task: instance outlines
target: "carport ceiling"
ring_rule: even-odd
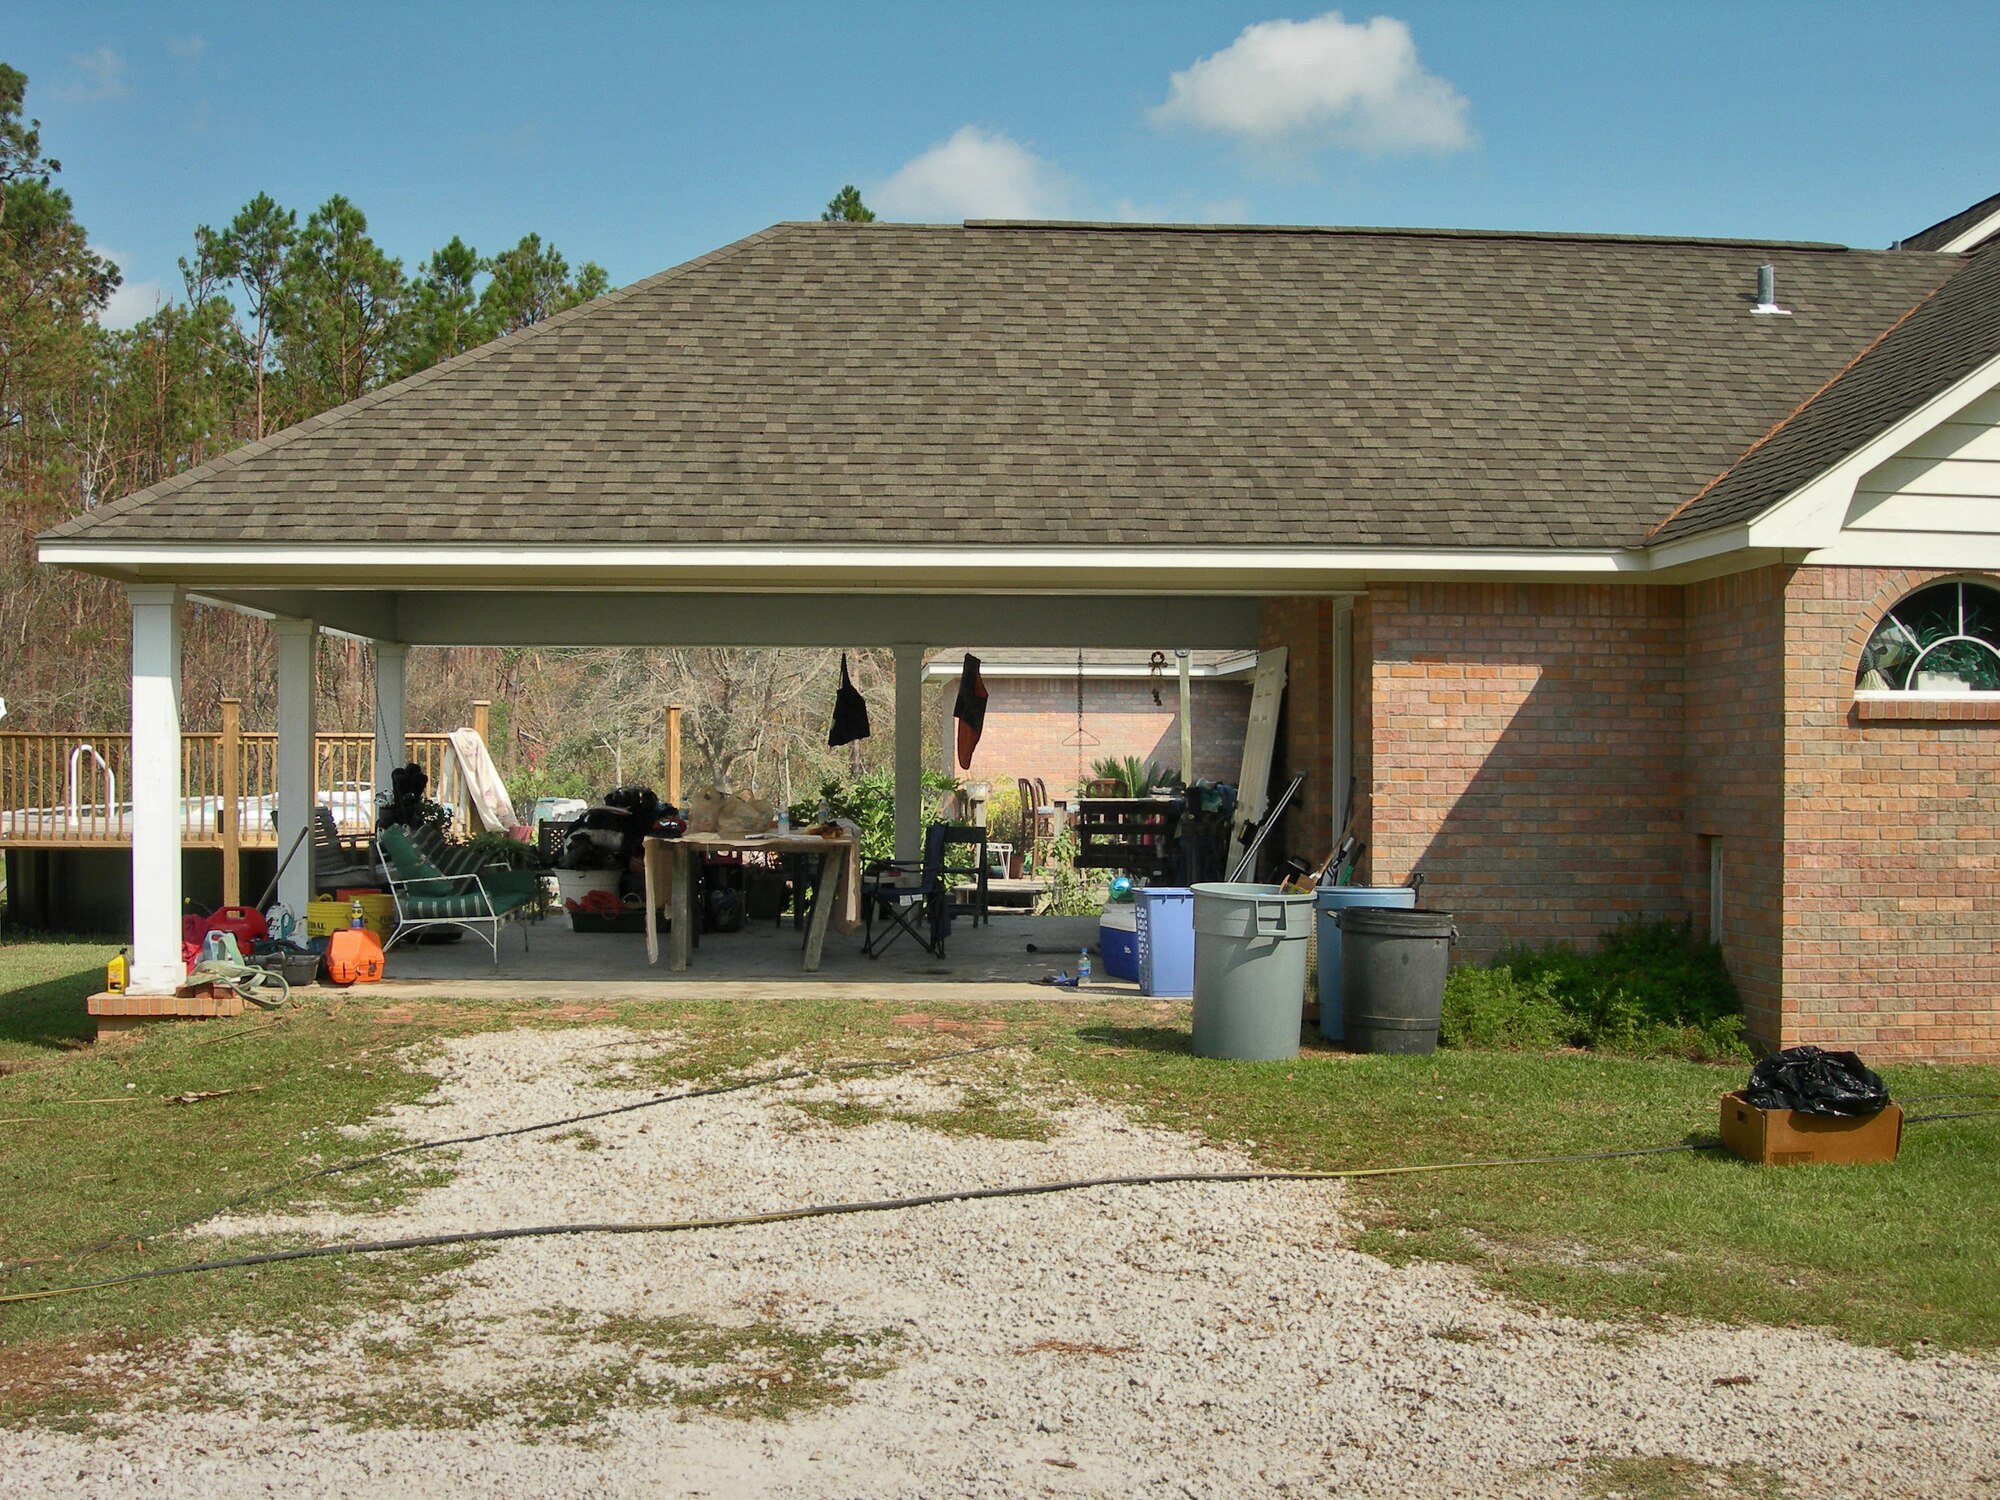
[[[974,594],[601,592],[597,591],[404,591],[204,589],[193,590],[195,598],[271,616],[309,619],[340,633],[419,646],[887,646],[906,643],[980,646],[1250,649],[1258,642],[1258,600],[1248,596]]]

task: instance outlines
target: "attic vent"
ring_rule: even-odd
[[[1768,263],[1759,266],[1757,272],[1755,314],[1789,316],[1790,310],[1777,305],[1775,294],[1775,267]]]

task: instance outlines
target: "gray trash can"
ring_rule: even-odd
[[[1419,909],[1405,910],[1357,907],[1338,912],[1336,919],[1342,938],[1342,1001],[1347,1047],[1358,1052],[1427,1055],[1436,1049],[1443,992],[1456,931],[1451,913]]]
[[[1362,906],[1410,909],[1416,906],[1417,890],[1408,886],[1336,886],[1320,888],[1316,893],[1316,927],[1318,958],[1319,1029],[1327,1041],[1344,1042],[1341,981],[1341,935],[1334,915],[1341,910]]]
[[[1312,894],[1285,895],[1274,884],[1200,883],[1193,886],[1195,935],[1192,1046],[1198,1056],[1236,1060],[1280,1060],[1297,1056],[1299,1048],[1308,936],[1312,927]]]

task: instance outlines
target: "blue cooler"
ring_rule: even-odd
[[[1318,960],[1319,1025],[1322,1036],[1329,1041],[1342,1042],[1345,1037],[1341,997],[1341,935],[1333,914],[1340,910],[1357,907],[1415,909],[1417,891],[1407,886],[1322,886],[1315,894]]]
[[[1099,947],[1103,976],[1135,983],[1139,980],[1135,907],[1129,904],[1118,903],[1106,906],[1101,915],[1099,933]]]
[[[1133,891],[1136,922],[1138,981],[1144,995],[1160,997],[1188,997],[1194,993],[1194,896],[1190,888],[1152,888]]]

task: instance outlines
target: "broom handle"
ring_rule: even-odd
[[[279,883],[285,870],[312,829],[312,824],[308,823],[300,832],[290,849],[285,856],[257,904],[257,910],[261,911],[265,909],[275,894]]]

